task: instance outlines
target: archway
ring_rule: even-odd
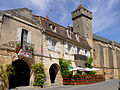
[[[55,79],[57,74],[59,70],[58,65],[54,64],[52,64],[49,70],[50,77],[51,83],[55,83]]]
[[[21,86],[29,86],[30,73],[30,69],[28,64],[24,61],[20,59],[17,60],[12,62],[13,68],[14,66],[15,74],[16,75],[10,75],[9,78],[9,87],[10,89],[13,88]]]

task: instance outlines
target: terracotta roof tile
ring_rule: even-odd
[[[56,33],[55,31],[56,34],[61,36],[65,38],[71,39],[73,41],[77,43],[86,48],[91,49],[91,48],[86,39],[83,37],[79,35],[79,41],[80,39],[79,43],[76,38],[76,36],[74,32],[71,32],[71,38],[68,37],[67,34],[67,30],[66,32],[67,28],[64,27],[51,21],[50,20],[40,16],[41,23],[43,28],[46,29],[46,30],[54,33],[52,29],[51,31],[50,24],[51,24],[55,26],[56,28]]]

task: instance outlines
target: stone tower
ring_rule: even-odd
[[[75,11],[72,12],[73,27],[73,31],[76,33],[78,33],[86,38],[91,47],[93,46],[93,42],[92,31],[92,26],[91,22],[92,18],[92,12],[89,11],[81,5],[79,6],[78,7]]]

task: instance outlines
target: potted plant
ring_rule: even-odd
[[[16,46],[16,52],[18,53],[21,47],[21,43],[17,43]]]
[[[31,45],[29,48],[29,51],[33,51],[34,49]]]

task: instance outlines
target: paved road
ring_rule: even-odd
[[[39,90],[118,90],[119,84],[119,80],[107,80],[104,82],[94,84],[84,85],[74,85],[70,86],[72,85],[68,86],[59,86],[48,88],[44,88]],[[39,89],[34,89],[37,90]]]

